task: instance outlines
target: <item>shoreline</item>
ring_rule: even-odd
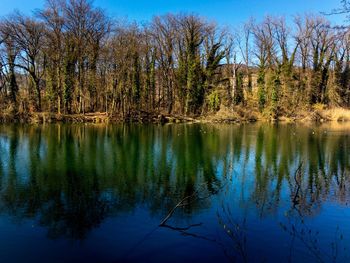
[[[292,116],[280,116],[276,119],[265,117],[261,114],[257,112],[239,115],[237,112],[232,112],[218,113],[210,115],[194,117],[179,115],[150,113],[146,112],[135,114],[127,118],[122,118],[121,116],[111,115],[105,112],[98,112],[82,114],[61,114],[45,112],[36,112],[28,114],[0,114],[0,123],[42,124],[47,123],[93,123],[97,124],[118,123],[142,123],[146,124],[151,123],[157,124],[176,123],[202,123],[225,124],[239,124],[260,122],[281,123],[315,123],[338,122],[350,122],[350,110],[341,108],[335,108],[331,109],[308,111],[303,111]]]

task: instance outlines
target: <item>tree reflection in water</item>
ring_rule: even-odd
[[[248,260],[253,249],[248,240],[255,235],[250,232],[250,220],[267,220],[273,216],[281,231],[295,239],[308,232],[305,222],[320,215],[323,207],[330,203],[346,207],[349,199],[350,133],[341,127],[255,124],[235,126],[231,125],[115,125],[105,126],[56,124],[39,126],[5,125],[0,126],[0,213],[9,215],[19,221],[31,218],[48,230],[48,237],[53,239],[61,237],[80,240],[85,239],[91,230],[100,226],[106,218],[135,211],[136,207],[145,207],[150,214],[161,221],[182,198],[191,195],[200,188],[203,195],[208,194],[214,198],[199,199],[189,202],[174,213],[175,223],[211,209],[217,211],[218,223],[231,241],[221,238],[214,238],[232,259]],[[334,244],[334,250],[339,250],[338,244],[347,237],[341,236]],[[296,179],[295,172],[302,161],[302,169]],[[281,213],[286,219],[279,220]],[[333,260],[333,252],[328,253]],[[309,239],[314,240],[315,236],[311,235]],[[313,250],[315,254],[323,254]],[[224,186],[224,190],[217,193]]]

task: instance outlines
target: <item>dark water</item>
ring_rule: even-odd
[[[349,262],[350,257],[350,125],[312,126],[254,124],[240,126],[184,125],[152,126],[130,125],[93,126],[89,125],[0,126],[0,262],[259,262]],[[158,226],[179,201],[187,197],[163,225]]]

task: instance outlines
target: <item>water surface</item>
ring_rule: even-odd
[[[318,126],[253,124],[245,125],[116,125],[103,126],[85,125],[57,125],[40,126],[28,125],[0,125],[0,262],[246,262],[349,262],[350,228],[349,190],[350,184],[350,124],[337,124]],[[162,221],[179,202],[187,197],[163,225],[159,226]]]

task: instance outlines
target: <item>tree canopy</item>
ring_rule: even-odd
[[[346,28],[333,26],[325,17],[318,15],[312,16],[308,15],[296,17],[293,24],[287,24],[285,18],[267,16],[262,22],[250,20],[245,24],[236,28],[224,28],[202,17],[191,14],[169,14],[155,17],[146,24],[115,20],[88,0],[47,0],[44,7],[30,16],[15,12],[0,20],[0,91],[1,111],[18,114],[42,111],[63,114],[98,112],[106,112],[126,119],[144,112],[190,115],[196,116],[217,111],[221,108],[249,107],[275,118],[281,115],[290,115],[301,109],[308,109],[318,104],[345,107],[350,107],[350,56],[349,33]],[[333,13],[349,12],[349,2],[344,0],[342,8]]]

